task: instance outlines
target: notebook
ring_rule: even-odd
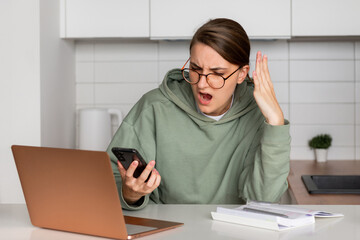
[[[336,217],[343,217],[343,214],[306,209],[292,206],[282,205],[274,203],[262,202],[248,200],[246,205],[243,205],[236,208],[229,208],[217,207],[216,212],[211,212],[213,219],[225,222],[235,223],[253,227],[265,228],[266,229],[280,231],[308,225],[315,223],[315,217],[325,218]]]
[[[26,146],[17,146],[13,145],[12,149],[31,222],[34,226],[64,231],[118,239],[131,239],[182,226],[183,223],[127,216],[123,215],[118,193],[109,158],[107,152]]]

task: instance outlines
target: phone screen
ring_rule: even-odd
[[[136,149],[128,148],[122,148],[114,147],[113,149],[112,147],[112,151],[124,168],[127,170],[132,162],[134,161],[138,161],[139,163],[133,175],[137,179],[141,174],[145,168],[147,164],[140,154]],[[150,178],[150,173],[149,176]]]

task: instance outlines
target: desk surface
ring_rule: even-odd
[[[124,211],[124,215],[129,215],[134,216],[183,222],[184,226],[164,232],[141,238],[145,240],[178,239],[220,239],[224,240],[229,239],[237,239],[256,240],[263,239],[272,240],[299,239],[334,240],[342,239],[351,240],[360,239],[360,205],[310,205],[302,206],[311,209],[344,213],[345,217],[341,218],[323,219],[317,219],[315,224],[281,232],[274,231],[215,221],[211,219],[210,212],[216,210],[216,205],[149,205],[143,210],[132,212]],[[31,225],[27,211],[26,206],[22,204],[0,204],[0,240],[23,240],[23,239],[36,240],[61,239],[66,240],[95,240],[106,239],[96,237],[38,228]],[[233,205],[222,205],[226,207],[236,207]]]
[[[301,178],[302,175],[360,175],[360,161],[354,160],[334,160],[323,163],[317,163],[316,161],[300,160],[290,161],[290,173],[288,177],[289,189],[291,196],[297,204],[324,205],[328,204],[331,205],[337,205],[335,204],[344,205],[348,204],[351,205],[356,205],[360,204],[360,194],[309,194]]]

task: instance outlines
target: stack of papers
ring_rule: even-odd
[[[247,204],[234,209],[218,207],[216,212],[211,212],[213,220],[216,220],[233,223],[279,231],[292,228],[313,224],[315,221],[315,217],[342,217],[342,214],[311,210],[285,205],[274,204],[251,201],[247,203]]]

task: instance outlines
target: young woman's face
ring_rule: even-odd
[[[238,70],[239,66],[233,64],[227,61],[212,48],[202,43],[197,43],[192,47],[191,52],[190,63],[189,68],[194,70],[201,74],[206,74],[213,73],[221,75],[225,78],[235,71],[237,71],[227,79],[223,87],[219,89],[215,89],[209,86],[205,76],[201,76],[199,81],[197,84],[191,85],[195,100],[200,110],[204,113],[211,116],[217,116],[226,112],[230,107],[233,95],[236,85],[243,82],[249,70],[249,66],[247,65]]]

